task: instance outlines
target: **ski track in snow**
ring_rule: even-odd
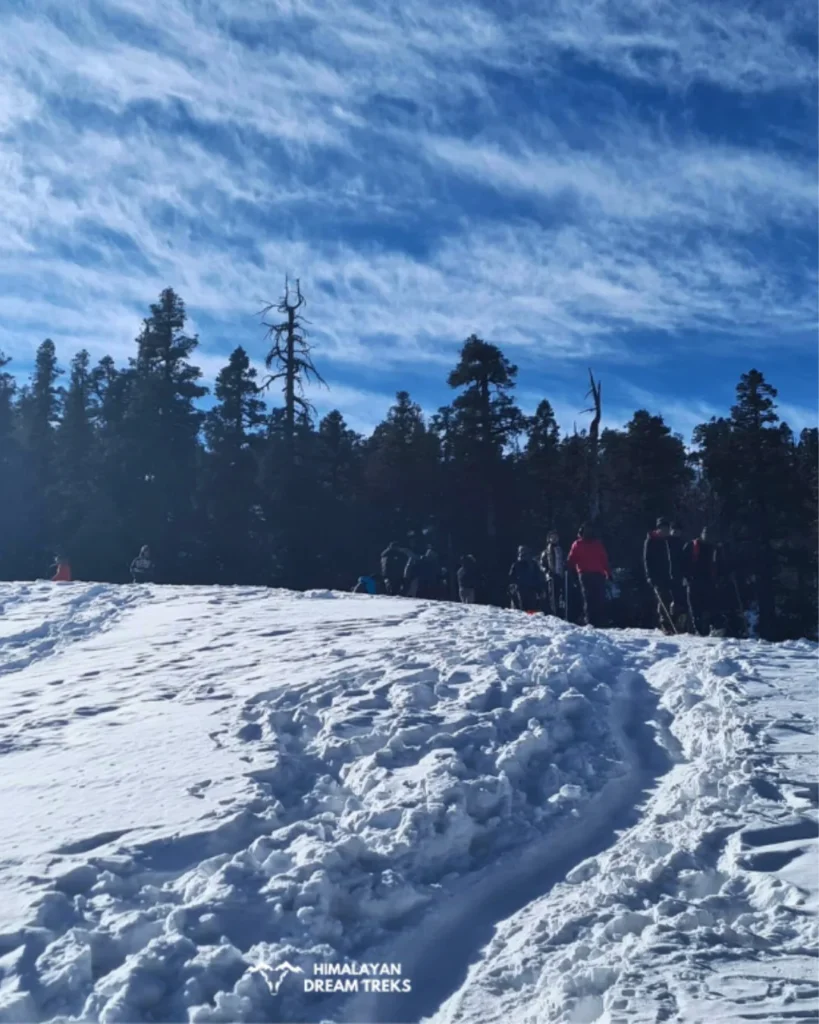
[[[416,1021],[609,1022],[816,1019],[816,768],[815,645],[672,639],[634,631],[602,633],[492,609],[315,593],[299,595],[257,589],[0,584],[0,805],[9,811],[0,846],[0,1021],[82,1020],[119,1021]],[[336,962],[344,958],[399,961],[414,984],[411,995],[319,999],[286,984],[275,998],[256,964]]]

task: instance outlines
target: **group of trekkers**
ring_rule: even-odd
[[[598,627],[607,625],[607,598],[616,591],[606,549],[592,524],[582,525],[566,556],[556,530],[548,534],[546,547],[538,558],[528,546],[521,546],[508,574],[508,593],[511,607],[532,614],[539,612]],[[643,571],[656,601],[658,627],[667,634],[692,631],[704,635],[712,631],[718,579],[723,572],[721,550],[705,527],[698,538],[686,541],[679,523],[660,517],[646,536],[643,547]],[[380,574],[360,577],[353,592],[432,599],[445,599],[448,589],[440,557],[431,543],[422,551],[393,542],[381,553]],[[472,554],[462,555],[457,573],[457,596],[462,603],[475,604],[482,580],[477,561]]]
[[[607,599],[613,591],[613,575],[605,547],[591,524],[582,525],[566,557],[556,530],[548,534],[546,547],[538,558],[527,546],[521,546],[508,574],[508,595],[512,607],[531,614],[539,612],[598,627],[607,625]],[[657,625],[666,633],[695,632],[706,636],[713,628],[718,581],[726,575],[721,549],[706,527],[696,539],[686,541],[679,523],[660,517],[646,536],[643,547],[643,571],[656,601]],[[405,546],[393,541],[380,555],[380,574],[360,577],[353,592],[436,600],[447,598],[449,591],[444,564],[431,541],[419,546],[415,541]],[[477,559],[471,554],[462,555],[457,572],[457,594],[462,604],[475,604],[483,582]],[[129,565],[132,583],[155,582],[157,568],[147,543]],[[73,579],[70,562],[60,555],[51,569],[53,582],[69,582]]]
[[[647,581],[656,594],[658,623],[662,631],[670,633],[687,631],[689,627],[702,634],[709,633],[713,615],[717,580],[725,571],[721,546],[713,541],[708,527],[704,527],[699,537],[686,542],[680,524],[660,517],[644,542],[643,563]]]
[[[444,597],[444,575],[440,558],[433,545],[428,543],[422,553],[413,547],[391,542],[387,549],[382,552],[380,562],[381,576],[361,576],[352,592],[377,594],[381,591],[391,596],[404,596],[422,599],[439,599]],[[465,556],[464,562],[470,560],[474,564],[473,556]],[[473,602],[475,587],[472,586]]]

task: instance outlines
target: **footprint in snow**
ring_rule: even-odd
[[[763,828],[746,830],[741,835],[742,845],[746,847],[760,847],[777,845],[783,843],[797,841],[819,837],[819,822],[808,818],[799,818],[801,819]]]
[[[262,729],[260,725],[252,721],[239,729],[237,734],[239,739],[245,742],[250,742],[260,740],[262,736]]]
[[[803,848],[782,850],[767,850],[749,854],[739,859],[740,865],[748,871],[763,872],[767,873],[779,871],[807,851]]]
[[[74,712],[75,716],[86,717],[93,717],[106,712],[118,710],[117,705],[103,705],[96,707],[90,707],[84,706],[76,708]]]
[[[132,830],[130,829],[103,832],[81,840],[65,844],[57,848],[54,852],[60,855],[79,854],[89,852],[93,850],[117,840]]]

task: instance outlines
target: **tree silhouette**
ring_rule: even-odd
[[[601,384],[590,372],[592,422],[588,431],[561,433],[546,395],[530,418],[523,416],[514,399],[518,370],[497,346],[471,335],[447,379],[454,397],[430,418],[403,388],[383,420],[364,438],[349,427],[339,409],[315,419],[304,389],[311,380],[323,383],[312,362],[303,315],[304,299],[298,282],[263,313],[271,344],[261,382],[245,349],[236,347],[216,377],[213,403],[202,407],[207,391],[192,360],[199,339],[187,333],[185,303],[168,287],[151,308],[136,339],[134,356],[122,367],[106,356],[93,366],[85,351],[73,357],[65,389],[55,347],[49,339],[39,346],[31,378],[21,387],[6,358],[0,355],[0,579],[42,577],[58,547],[70,555],[77,578],[122,581],[139,544],[152,544],[161,581],[348,588],[359,574],[377,571],[380,553],[392,539],[407,545],[431,541],[454,572],[456,554],[475,554],[484,582],[482,598],[504,604],[506,571],[518,543],[543,546],[546,530],[557,528],[566,547],[580,523],[596,512],[614,566],[633,577],[627,611],[618,610],[618,622],[640,625],[646,590],[640,567],[641,542],[657,515],[683,517],[689,538],[706,525],[716,527],[743,603],[757,606],[762,637],[816,636],[819,430],[812,428],[797,437],[778,416],[776,391],[756,369],[742,375],[732,409],[696,429],[690,452],[660,417],[638,409],[622,429],[602,428]],[[282,385],[282,403],[271,409],[263,399],[275,381]],[[736,593],[731,586],[722,596],[735,609]]]
[[[327,385],[314,366],[305,326],[308,322],[299,311],[307,305],[297,278],[295,285],[295,297],[291,298],[290,283],[286,279],[284,296],[276,303],[268,303],[260,313],[271,346],[265,358],[265,366],[272,371],[262,382],[261,389],[265,390],[278,380],[283,380],[284,408],[284,432],[288,464],[292,466],[295,459],[298,414],[309,419],[316,411],[304,394],[304,384],[312,380]],[[274,311],[286,317],[282,321],[270,323],[266,318]]]

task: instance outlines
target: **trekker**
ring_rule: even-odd
[[[567,571],[575,568],[579,581],[583,599],[585,624],[599,628],[603,626],[605,617],[606,581],[612,579],[607,552],[603,543],[599,539],[593,526],[584,524],[578,531],[577,538],[573,544],[566,562]]]
[[[549,610],[552,615],[558,616],[563,602],[563,579],[565,571],[565,561],[563,551],[557,531],[553,530],[548,533],[546,549],[541,553],[540,564],[547,582],[547,587]]]
[[[672,520],[670,524],[670,531],[668,539],[669,557],[671,572],[671,583],[674,623],[678,632],[685,632],[688,627],[688,617],[687,598],[685,585],[687,556],[682,526],[678,520]]]
[[[365,593],[374,596],[376,595],[378,590],[376,581],[373,576],[360,576],[352,592],[355,594],[361,594]]]
[[[419,563],[417,596],[421,599],[429,600],[438,599],[439,595],[441,571],[439,557],[432,545],[428,545],[424,554]]]
[[[472,604],[476,603],[476,593],[478,582],[477,564],[474,556],[469,554],[462,556],[457,574],[459,597],[461,603]]]
[[[404,572],[409,554],[393,540],[382,553],[380,558],[381,566],[381,574],[385,581],[387,593],[392,596],[399,596],[402,592],[403,586]]]
[[[142,546],[138,555],[132,562],[130,568],[133,583],[141,583],[154,582],[155,574],[155,565],[151,557],[149,546],[147,544]]]
[[[647,581],[654,591],[657,598],[657,612],[659,629],[668,634],[676,632],[674,621],[676,611],[675,596],[672,582],[673,576],[671,549],[669,542],[671,533],[670,524],[667,518],[661,517],[656,520],[655,529],[647,534],[644,545],[643,554],[644,569]]]
[[[688,605],[693,627],[702,636],[708,636],[714,612],[714,604],[717,575],[717,546],[714,542],[710,530],[705,526],[698,538],[688,543],[685,548]]]
[[[403,584],[403,592],[405,596],[412,598],[417,598],[420,580],[420,566],[421,560],[415,552],[416,551],[409,550],[404,571]]]
[[[51,578],[52,582],[72,582],[72,573],[70,563],[66,557],[59,555],[55,558],[56,565],[54,567],[55,573]]]
[[[509,577],[513,607],[523,611],[532,613],[541,610],[542,595],[545,587],[545,580],[542,573],[529,548],[523,545],[518,548],[517,559],[510,568]]]

